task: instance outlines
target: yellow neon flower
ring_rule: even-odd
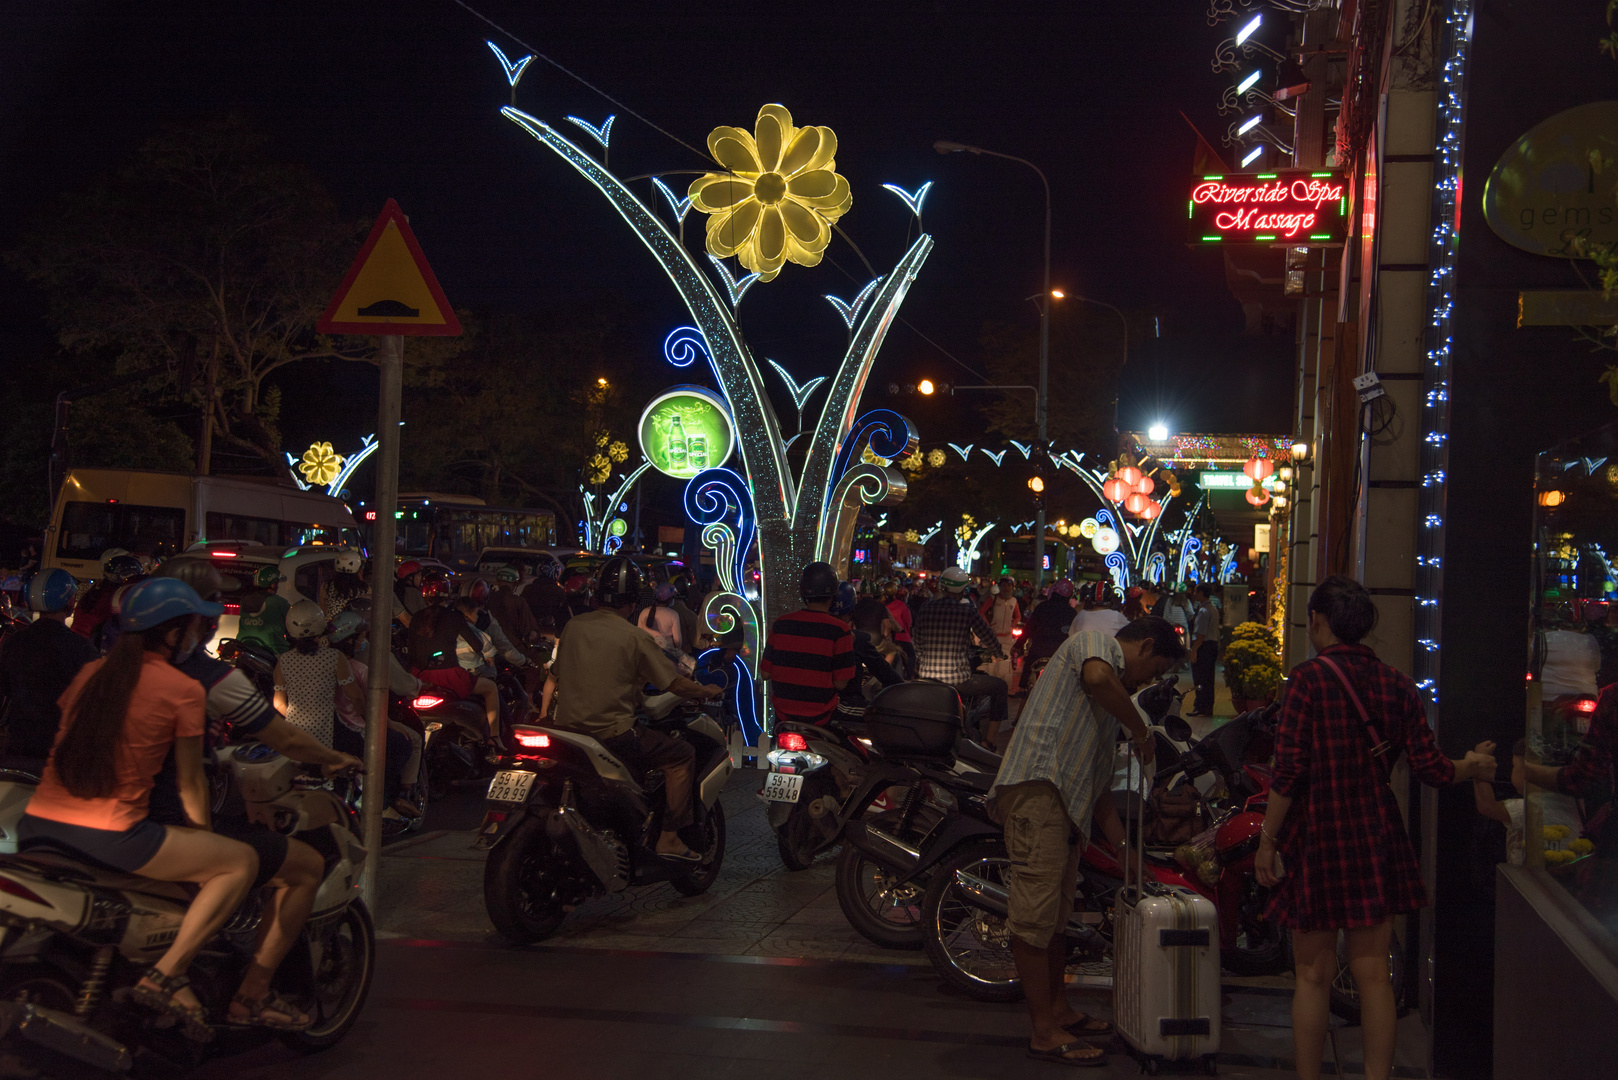
[[[626,460],[628,456],[628,446],[622,441],[612,441],[607,449],[607,455],[613,464],[620,464]]]
[[[936,468],[942,467],[946,461],[946,457],[944,451],[940,449],[935,449],[928,452],[927,459],[929,466]]]
[[[904,532],[904,538],[907,542],[916,543],[919,539],[919,534],[917,530],[911,529]]]
[[[736,255],[743,266],[764,281],[774,280],[787,260],[803,266],[817,266],[831,237],[830,225],[847,212],[852,203],[849,182],[835,172],[836,135],[825,126],[795,127],[787,108],[773,103],[760,109],[753,134],[735,127],[719,126],[708,137],[708,149],[727,173],[708,173],[692,183],[687,192],[695,208],[710,215],[707,230],[707,250],[718,259]]]
[[[306,450],[298,465],[298,471],[303,474],[306,482],[314,486],[329,486],[341,472],[345,458],[336,454],[330,442],[315,442]]]

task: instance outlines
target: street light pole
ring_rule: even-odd
[[[1123,329],[1124,341],[1124,360],[1127,365],[1129,342],[1128,344],[1129,331],[1127,318],[1121,310],[1112,304],[1077,294],[1073,294],[1073,299],[1110,309],[1119,317]],[[1117,429],[1117,399],[1115,395],[1114,404],[1114,428]]]
[[[1043,289],[1040,299],[1040,342],[1036,413],[1038,450],[1044,459],[1048,459],[1048,384],[1049,318],[1051,295],[1050,269],[1052,211],[1048,179],[1041,169],[1028,160],[975,146],[947,141],[937,141],[933,146],[939,154],[964,152],[1001,158],[1025,165],[1037,173],[1044,187],[1045,205],[1043,264]],[[1043,495],[1037,499],[1035,530],[1034,577],[1036,590],[1043,585],[1046,520]]]

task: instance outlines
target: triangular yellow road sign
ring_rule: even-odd
[[[457,336],[463,331],[395,200],[389,199],[359,254],[316,327],[319,333],[378,335]]]

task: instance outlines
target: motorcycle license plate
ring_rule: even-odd
[[[798,803],[804,778],[803,776],[772,772],[767,775],[763,795],[766,800],[779,802]]]
[[[489,786],[487,799],[492,802],[525,803],[537,774],[521,770],[504,770],[496,773]]]

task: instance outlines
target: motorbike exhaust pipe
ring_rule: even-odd
[[[608,892],[617,892],[627,888],[627,873],[617,849],[599,832],[590,825],[577,810],[571,807],[562,807],[551,811],[546,820],[546,832],[554,840],[559,841],[565,837],[571,836],[586,864]]]
[[[956,870],[954,876],[954,892],[972,906],[1001,917],[1008,916],[1009,893],[1006,887],[967,873],[963,870]],[[1087,915],[1092,920],[1100,917],[1094,914],[1075,910],[1070,916],[1064,932],[1066,936],[1087,943],[1097,935],[1095,928],[1085,921]]]
[[[844,832],[845,842],[850,843],[869,859],[886,870],[907,876],[915,871],[921,859],[921,851],[883,831],[871,826],[865,821],[856,819],[847,823]]]
[[[134,1055],[122,1044],[69,1014],[31,1004],[7,1002],[0,1005],[0,1034],[15,1033],[37,1045],[105,1072],[126,1074],[133,1067]]]

